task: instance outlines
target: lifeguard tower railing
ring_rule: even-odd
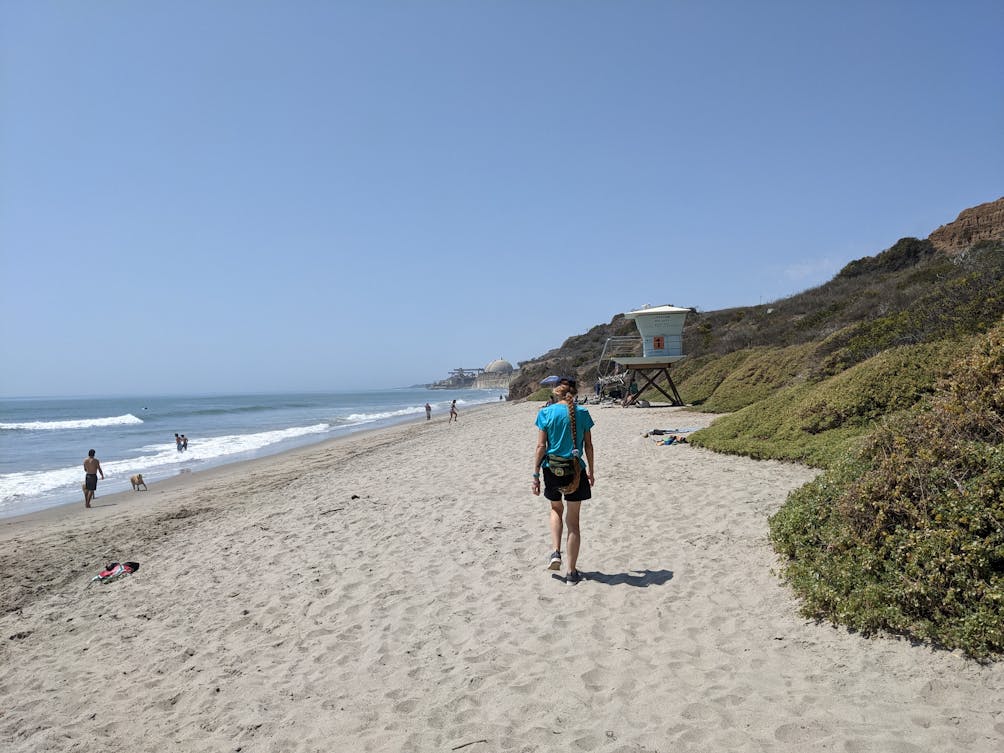
[[[614,359],[641,356],[643,352],[643,338],[639,336],[615,336],[607,339],[601,352],[597,368],[597,381],[604,387],[612,385],[626,386],[628,382],[627,377],[627,371],[619,366]]]

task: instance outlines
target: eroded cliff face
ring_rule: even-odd
[[[938,249],[944,252],[954,254],[967,249],[977,242],[985,240],[1004,240],[1004,197],[994,201],[979,205],[962,211],[956,220],[940,227],[928,236],[931,243]]]

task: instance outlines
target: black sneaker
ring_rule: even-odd
[[[572,570],[567,574],[566,578],[566,582],[572,584],[576,584],[581,581],[582,577],[578,570]]]
[[[561,566],[561,556],[560,551],[556,551],[551,555],[548,569],[553,571],[560,570]]]

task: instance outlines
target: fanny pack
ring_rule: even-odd
[[[581,466],[579,458],[575,456],[567,458],[562,456],[547,454],[548,466],[552,474],[561,479],[565,484],[557,489],[563,494],[572,494],[577,490],[580,484],[581,472]]]
[[[559,477],[572,476],[578,465],[578,457],[564,457],[559,455],[547,454],[547,464],[549,469],[555,476]]]

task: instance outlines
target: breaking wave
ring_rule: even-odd
[[[77,419],[53,421],[39,421],[12,423],[0,423],[0,430],[19,430],[32,431],[65,430],[137,424],[144,423],[141,419],[131,414],[126,414],[120,416],[86,419]]]

